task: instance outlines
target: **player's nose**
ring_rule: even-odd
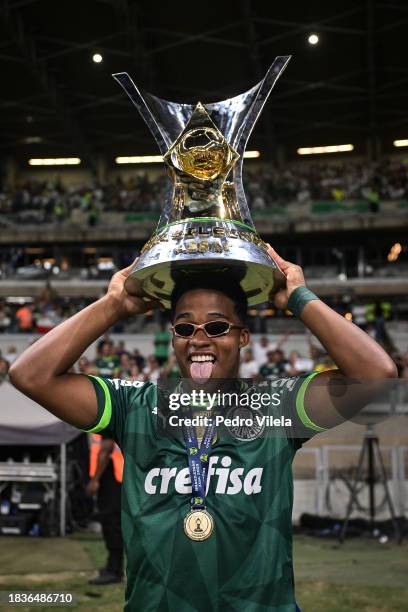
[[[206,346],[210,344],[210,340],[206,334],[203,329],[197,329],[195,334],[194,335],[190,340],[190,344],[194,346]]]

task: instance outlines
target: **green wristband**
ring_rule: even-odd
[[[291,293],[287,304],[287,308],[298,318],[300,318],[301,313],[306,304],[311,301],[320,299],[317,296],[305,286],[299,286]]]

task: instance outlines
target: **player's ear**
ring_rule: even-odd
[[[248,329],[247,328],[243,328],[240,333],[240,335],[239,348],[243,348],[249,344],[250,340],[250,333]]]

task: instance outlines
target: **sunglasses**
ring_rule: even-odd
[[[223,320],[219,320],[217,321],[212,321],[199,325],[191,323],[178,323],[172,327],[173,330],[176,336],[184,338],[192,338],[198,329],[203,329],[206,335],[210,338],[225,335],[233,328],[241,329],[245,326],[235,325]]]

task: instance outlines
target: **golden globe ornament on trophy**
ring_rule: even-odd
[[[170,308],[170,297],[176,281],[188,274],[226,272],[240,283],[251,306],[265,301],[285,284],[284,274],[267,252],[267,247],[256,231],[249,210],[242,183],[242,166],[245,147],[253,128],[274,85],[290,60],[290,56],[280,56],[275,59],[263,80],[248,91],[230,99],[215,103],[190,105],[166,101],[137,88],[126,72],[113,75],[128,94],[152,132],[163,156],[171,181],[163,206],[163,210],[156,231],[145,245],[124,286],[130,294],[151,296],[159,299],[166,308]]]

